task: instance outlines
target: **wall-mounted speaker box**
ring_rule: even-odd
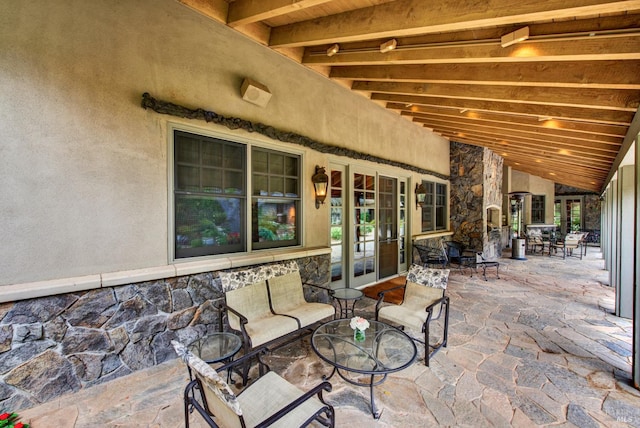
[[[272,95],[269,90],[266,86],[259,83],[248,78],[245,78],[242,84],[241,88],[241,92],[242,98],[246,101],[262,107],[265,107],[268,103]]]

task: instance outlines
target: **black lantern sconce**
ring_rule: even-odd
[[[416,198],[416,210],[419,207],[424,205],[426,198],[427,191],[426,188],[423,183],[419,183],[421,184],[416,184],[415,192]]]
[[[315,196],[315,205],[318,210],[322,203],[323,205],[327,195],[329,178],[325,172],[325,167],[315,166],[315,173],[312,177],[312,182],[314,186]]]

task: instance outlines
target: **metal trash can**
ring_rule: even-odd
[[[512,238],[512,259],[522,260],[526,260],[525,256],[526,246],[526,240],[522,238]]]

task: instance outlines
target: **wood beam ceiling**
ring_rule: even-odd
[[[640,104],[640,0],[551,0],[515,3],[510,0],[463,1],[425,0],[178,0],[212,19],[221,21],[336,82],[368,97],[375,103],[406,117],[429,133],[435,132],[451,140],[489,148],[504,157],[505,163],[513,168],[587,190],[601,191],[632,135],[630,126]],[[529,39],[507,47],[501,46],[501,36],[524,27],[528,29]],[[381,54],[379,46],[393,38],[397,49]],[[327,48],[338,44],[338,52],[327,55]]]

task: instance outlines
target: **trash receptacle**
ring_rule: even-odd
[[[512,259],[522,260],[526,260],[525,256],[526,246],[526,240],[522,238],[512,238]]]

